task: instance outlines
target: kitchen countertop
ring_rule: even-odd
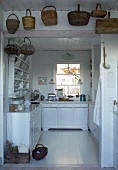
[[[39,104],[31,104],[30,107],[20,111],[10,112],[8,113],[30,113],[35,109],[40,106],[41,106],[40,102]]]
[[[79,101],[73,100],[75,101],[40,101],[40,103],[45,104],[51,104],[49,103],[54,104],[58,104],[65,103],[68,104],[66,103],[70,104],[69,103],[73,104],[71,103],[76,104],[88,104],[93,101],[81,101],[77,100]]]

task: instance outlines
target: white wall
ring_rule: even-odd
[[[102,140],[101,145],[101,165],[104,167],[112,167],[113,165],[113,100],[117,100],[117,70],[118,52],[118,35],[113,35],[113,34],[111,35],[102,35],[102,37],[101,42],[105,42],[106,53],[107,55],[106,59],[106,63],[110,64],[111,68],[110,70],[104,69],[101,65],[101,72],[100,70],[102,81],[102,102],[101,125],[102,132],[101,135]],[[103,64],[103,51],[101,51],[101,60]]]
[[[95,45],[93,46],[92,47],[92,100],[95,101],[96,97],[97,90],[98,86],[98,82],[100,71],[100,64],[101,60],[100,62],[101,56],[101,46],[99,45]]]
[[[56,93],[55,88],[56,88],[55,85],[48,84],[46,85],[38,85],[38,77],[47,77],[47,81],[49,84],[50,79],[53,78],[55,82],[56,67],[55,69],[55,67],[57,62],[71,62],[76,63],[80,62],[82,67],[81,68],[81,73],[83,85],[81,85],[81,94],[84,93],[82,94],[90,95],[90,65],[91,51],[68,51],[68,52],[69,53],[73,54],[75,56],[74,59],[70,60],[70,61],[62,59],[62,57],[61,56],[67,52],[67,51],[39,51],[40,52],[36,52],[32,57],[32,90],[37,89],[39,89],[42,94],[47,98],[47,94],[50,92],[52,92]]]
[[[2,162],[3,164],[3,159],[4,155],[3,157],[4,152],[3,147],[3,50],[2,52],[3,42],[2,44],[3,40],[3,35],[0,31],[0,52],[1,50],[0,55],[0,157],[2,158]]]

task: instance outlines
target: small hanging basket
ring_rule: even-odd
[[[92,10],[91,13],[91,17],[103,18],[107,15],[107,11],[106,10],[102,10],[102,8],[101,4],[97,4],[96,6],[96,10]],[[98,7],[100,7],[99,11],[98,8]]]
[[[19,27],[20,22],[17,16],[13,13],[9,15],[6,21],[6,27],[8,31],[10,34],[14,34],[17,30]],[[15,16],[17,18],[15,19],[8,19],[12,16]]]
[[[25,37],[24,39],[24,43],[21,47],[20,53],[26,55],[30,55],[34,54],[35,50],[36,49],[32,46],[34,45],[31,45],[31,40],[29,38]],[[28,39],[30,43],[26,43],[25,40],[26,39]]]
[[[78,4],[78,11],[72,11],[67,14],[68,20],[70,25],[75,26],[84,26],[88,24],[90,16],[90,13],[86,11],[80,11],[80,4]]]
[[[18,49],[14,44],[14,41],[12,41],[14,40],[10,38],[8,41],[8,45],[4,48],[4,51],[9,55],[13,54],[17,54],[18,53]],[[10,40],[11,41],[13,42],[13,43],[11,44]]]
[[[41,18],[45,26],[57,25],[57,15],[56,8],[53,6],[47,6],[43,8],[41,12]],[[51,10],[47,9],[49,10],[46,10],[44,9],[49,8],[51,7],[55,9]]]
[[[22,17],[22,21],[24,29],[29,30],[35,29],[35,17],[31,16],[31,12],[30,9],[27,9],[26,12],[26,16]],[[30,14],[30,16],[28,16],[28,15],[28,10]]]

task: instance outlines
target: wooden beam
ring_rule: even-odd
[[[96,34],[94,30],[34,30],[30,31],[22,30],[23,31],[18,31],[14,34],[9,34],[8,31],[3,31],[4,37],[14,37],[14,38],[19,36],[20,37],[31,37],[29,38],[37,37],[41,38],[45,37],[44,38],[48,37],[53,38],[100,38],[101,36],[100,34]]]

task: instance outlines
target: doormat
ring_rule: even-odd
[[[82,130],[84,129],[78,128],[50,128],[47,130]]]

